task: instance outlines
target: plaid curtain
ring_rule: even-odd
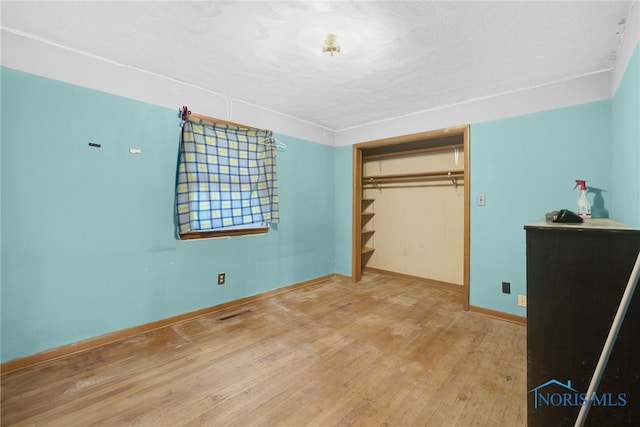
[[[177,204],[178,234],[197,231],[206,231],[241,225],[254,224],[258,226],[279,222],[279,211],[276,172],[276,151],[272,131],[249,128],[242,128],[190,119],[183,123],[182,136],[177,176],[176,202]]]

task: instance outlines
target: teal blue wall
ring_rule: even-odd
[[[352,262],[352,227],[353,163],[353,146],[341,146],[335,148],[335,168],[336,172],[335,183],[335,216],[336,226],[335,245],[336,273],[351,276]]]
[[[640,44],[639,42],[628,65],[622,80],[613,98],[612,105],[612,178],[613,183],[612,196],[612,205],[618,220],[634,227],[640,228]]]
[[[331,273],[351,274],[352,146],[332,147],[282,135],[276,136],[289,146],[278,158],[282,222],[266,235],[178,242],[174,237],[173,192],[179,133],[177,110],[171,110],[7,69],[1,67],[1,237],[2,241],[1,304],[2,362],[102,334],[251,295]],[[640,228],[640,55],[637,47],[614,99],[471,125],[471,233],[470,304],[523,316],[527,313],[516,305],[517,294],[526,294],[525,239],[523,225],[541,219],[546,212],[561,208],[577,209],[578,192],[573,190],[574,179],[587,179],[590,186],[604,189],[604,206],[611,218]],[[227,272],[227,286],[214,285],[217,272]],[[501,294],[501,281],[512,282],[512,294]],[[484,208],[474,205],[477,194],[487,195]],[[141,148],[142,155],[131,155],[128,148]],[[88,147],[88,141],[103,144],[99,149]]]
[[[334,148],[282,135],[276,136],[289,147],[278,155],[281,223],[267,235],[187,241],[176,240],[173,219],[174,185],[179,133],[177,110],[163,108],[8,69],[2,67],[1,84],[2,120],[1,125],[2,245],[1,344],[3,361],[95,336],[266,291],[335,272],[335,228]],[[217,272],[227,272],[227,284],[219,287],[215,284]],[[141,155],[129,154],[129,147],[142,149]],[[102,148],[89,148],[88,142],[100,143]]]
[[[578,191],[573,189],[575,179],[587,179],[590,185],[604,190],[605,207],[610,209],[609,196],[611,189],[610,166],[611,162],[610,101],[604,101],[472,125],[470,140],[471,202],[470,269],[470,304],[522,316],[526,315],[526,309],[517,306],[517,294],[526,295],[526,254],[524,225],[544,218],[545,213],[564,208],[577,210]],[[486,194],[486,206],[477,206],[474,199],[479,194]],[[511,294],[502,294],[501,281],[511,282]]]

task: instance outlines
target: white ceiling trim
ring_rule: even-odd
[[[33,35],[3,27],[0,38],[2,45],[2,65],[13,69],[160,106],[176,109],[176,118],[179,107],[186,105],[194,112],[205,115],[257,127],[267,128],[287,135],[329,145],[334,145],[334,132],[324,127],[278,112],[185,82],[155,73],[118,63],[114,61],[56,44]]]
[[[610,98],[611,77],[609,72],[601,72],[526,89],[501,94],[386,119],[339,131],[335,131],[313,124],[292,116],[273,111],[170,78],[119,64],[48,43],[36,38],[2,29],[2,64],[11,68],[152,104],[177,109],[186,103],[193,112],[258,127],[271,129],[279,133],[328,145],[338,146],[435,129],[492,120]]]
[[[2,65],[173,109],[187,104],[193,111],[331,145],[341,145],[362,141],[365,134],[405,133],[419,124],[421,131],[559,107],[611,97],[640,38],[638,19],[640,2],[513,2],[361,1],[275,2],[160,2],[151,10],[136,2],[4,2],[2,6]],[[313,61],[297,47],[295,33],[315,22],[358,28],[377,42],[363,45],[350,56],[322,57],[322,62]],[[213,47],[219,57],[212,61],[209,48],[199,55],[200,46]]]
[[[634,1],[626,21],[625,28],[616,59],[612,77],[612,96],[615,94],[630,60],[633,54],[640,44],[640,1]]]
[[[564,83],[576,80],[585,80],[592,76],[598,76],[597,81],[602,81],[601,77],[604,75],[605,79],[609,79],[609,75],[612,69],[609,68],[592,72],[581,75],[550,82],[489,95],[466,100],[452,104],[414,112],[385,119],[369,122],[362,125],[354,126],[348,128],[336,130],[336,133],[345,132],[378,124],[395,121],[414,116],[423,116],[436,111],[455,108],[464,108],[464,106],[471,104],[480,104],[495,98],[506,99],[513,95],[517,95],[523,93],[534,93],[540,89],[544,89],[550,87],[555,87]],[[598,85],[596,98],[589,97],[590,100],[602,99],[602,87]],[[567,99],[567,105],[576,102]],[[532,108],[531,112],[536,111]],[[504,116],[494,117],[499,118]],[[593,92],[588,90],[587,92]]]
[[[351,145],[357,143],[422,132],[427,130],[442,129],[462,125],[478,123],[545,111],[563,107],[610,99],[611,72],[602,72],[526,90],[485,98],[472,102],[444,107],[399,118],[395,118],[336,133],[335,146]]]

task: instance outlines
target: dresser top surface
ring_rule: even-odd
[[[583,223],[559,223],[549,222],[543,219],[533,223],[525,225],[525,229],[539,228],[550,229],[554,229],[599,230],[613,230],[636,231],[640,231],[627,225],[610,219],[602,218],[592,218],[590,219],[585,219]]]

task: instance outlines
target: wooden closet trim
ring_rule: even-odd
[[[387,146],[392,147],[397,144],[432,140],[445,137],[456,136],[463,136],[464,166],[464,218],[463,267],[462,306],[465,311],[469,311],[469,282],[470,248],[470,149],[469,125],[462,125],[453,127],[369,141],[353,145],[353,175],[352,192],[353,196],[352,223],[352,282],[359,282],[362,277],[362,262],[361,255],[362,238],[361,234],[362,224],[361,218],[362,196],[362,176],[363,150]]]

